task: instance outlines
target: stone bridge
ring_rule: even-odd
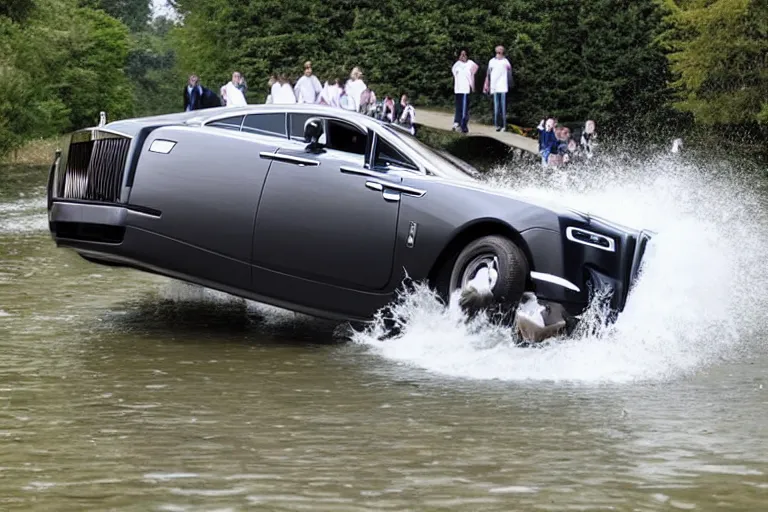
[[[537,140],[529,138],[516,134],[508,132],[497,132],[493,126],[473,123],[470,117],[469,130],[468,136],[481,136],[495,139],[509,146],[523,150],[535,155],[538,155],[538,144]],[[425,126],[434,129],[451,130],[453,125],[453,115],[448,113],[416,108],[416,124]]]

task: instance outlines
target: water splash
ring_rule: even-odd
[[[46,198],[23,198],[10,202],[0,202],[0,234],[15,234],[42,231],[48,229],[48,224],[46,212]]]
[[[558,202],[636,228],[647,228],[658,233],[648,246],[641,275],[616,323],[600,329],[578,331],[574,337],[534,349],[515,347],[510,331],[481,318],[468,322],[457,307],[443,305],[433,293],[422,286],[397,300],[392,309],[404,322],[398,338],[379,340],[384,331],[380,319],[367,331],[353,333],[352,339],[390,359],[449,376],[478,379],[619,382],[669,379],[689,374],[721,358],[736,355],[748,340],[768,332],[764,312],[767,305],[768,268],[763,261],[768,251],[768,218],[762,180],[722,162],[699,165],[692,162],[662,157],[635,163],[609,162],[587,168],[494,170],[486,179],[491,186]]]

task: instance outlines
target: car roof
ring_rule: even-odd
[[[240,107],[217,107],[192,111],[145,117],[120,120],[108,123],[104,128],[129,135],[135,133],[143,127],[160,125],[179,124],[190,126],[199,126],[214,120],[243,115],[262,113],[300,113],[332,116],[348,120],[364,127],[372,127],[382,122],[368,116],[355,112],[325,105],[307,104],[257,104]]]

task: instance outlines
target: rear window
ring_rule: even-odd
[[[289,115],[290,119],[290,135],[291,139],[295,140],[304,141],[304,126],[307,120],[312,117],[320,117],[315,114],[301,113],[293,113]]]
[[[208,126],[213,126],[221,128],[239,131],[241,125],[243,121],[244,116],[241,115],[217,120],[208,124]]]
[[[246,116],[245,120],[242,127],[242,131],[246,132],[277,136],[286,137],[286,113],[264,113],[262,114],[253,114]]]

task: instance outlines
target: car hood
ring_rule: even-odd
[[[517,201],[527,203],[545,209],[549,210],[558,215],[568,215],[580,217],[582,220],[587,221],[593,216],[587,212],[581,211],[567,206],[559,202],[529,195],[520,193],[509,189],[495,187],[483,182],[470,177],[466,180],[462,180],[440,177],[439,180],[444,182],[452,187],[484,193],[507,198]]]

